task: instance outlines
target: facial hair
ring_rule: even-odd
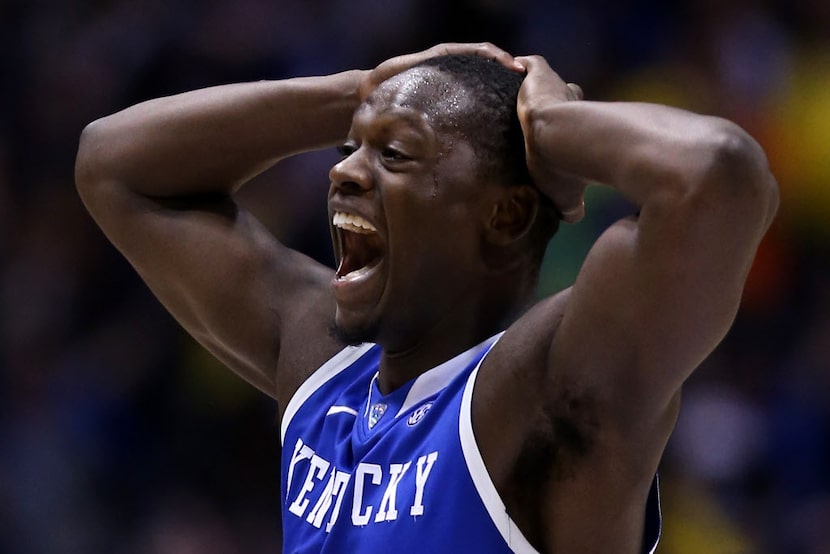
[[[366,343],[375,342],[378,332],[377,323],[368,327],[352,329],[345,329],[340,326],[333,320],[329,327],[330,335],[337,340],[349,346],[357,346]]]

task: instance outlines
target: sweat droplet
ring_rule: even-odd
[[[438,195],[439,189],[439,182],[438,171],[441,164],[445,157],[449,155],[453,150],[454,146],[454,137],[450,135],[447,140],[447,142],[438,150],[438,160],[433,170],[433,188],[430,196],[435,199]]]

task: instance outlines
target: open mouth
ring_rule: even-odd
[[[350,280],[359,278],[364,275],[382,260],[384,251],[383,243],[374,225],[364,218],[360,216],[343,212],[335,212],[332,223],[336,229],[339,246],[340,259],[336,274],[337,280]]]

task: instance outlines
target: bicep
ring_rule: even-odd
[[[316,295],[329,279],[330,270],[281,244],[251,215],[237,206],[229,196],[219,196],[188,200],[186,207],[140,196],[116,184],[101,183],[94,195],[83,199],[108,237],[130,262],[162,303],[193,337],[244,379],[271,396],[275,395],[275,373],[279,356],[281,329],[292,312],[292,304],[300,301],[305,293]]]

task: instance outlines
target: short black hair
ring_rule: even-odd
[[[516,110],[519,89],[524,78],[523,74],[508,69],[498,62],[476,55],[445,55],[428,59],[418,65],[434,68],[453,77],[465,91],[472,101],[458,122],[459,130],[472,145],[481,165],[481,170],[501,176],[515,183],[529,183],[530,179],[525,162],[524,141]]]
[[[445,55],[427,59],[417,66],[430,67],[449,75],[463,88],[472,101],[455,123],[457,129],[471,144],[478,160],[480,173],[499,176],[508,184],[532,184],[526,162],[524,135],[517,114],[518,93],[525,75],[508,68],[496,61],[476,55]],[[561,217],[547,196],[540,194],[541,199],[537,219],[531,231],[540,263],[550,239],[557,230]]]

